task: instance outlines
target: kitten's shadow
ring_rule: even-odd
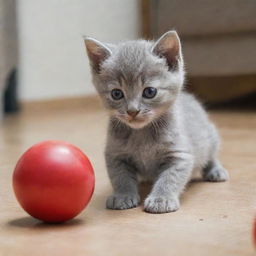
[[[144,201],[146,197],[147,197],[150,192],[152,188],[153,183],[149,182],[141,182],[143,183],[139,184],[139,192],[141,199],[141,201]],[[187,192],[195,187],[199,183],[200,183],[204,182],[202,178],[192,178],[188,183],[185,190]],[[185,197],[183,193],[182,198],[184,198]]]
[[[201,178],[195,178],[191,179],[188,183],[186,187],[186,189],[190,189],[199,183],[204,183],[205,181]]]
[[[111,190],[110,185],[106,190],[96,197],[98,199],[93,201],[93,206],[98,212],[105,208],[105,203],[107,198],[108,197],[106,196],[111,194]],[[153,183],[151,182],[141,182],[138,187],[141,200],[141,205],[143,205],[143,203],[146,198],[150,193],[152,188]],[[182,200],[186,200],[187,194],[189,191],[194,189],[198,183],[202,183],[203,181],[202,179],[198,178],[193,178],[187,185],[185,191],[186,192],[182,194]],[[111,211],[114,212],[118,212],[116,211]],[[119,211],[118,211],[119,213],[121,212]]]
[[[150,182],[142,182],[141,184],[140,182],[138,189],[139,187],[139,194],[141,198],[142,203],[143,202],[150,192],[152,188],[152,185],[154,185]]]

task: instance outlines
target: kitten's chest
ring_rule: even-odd
[[[127,143],[123,149],[127,155],[128,155],[133,159],[133,163],[135,166],[137,172],[143,176],[148,176],[152,177],[152,174],[156,173],[163,157],[170,149],[170,143],[160,136],[156,136],[149,133],[142,134],[138,133],[134,134],[127,139]]]

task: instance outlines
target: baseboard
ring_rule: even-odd
[[[46,110],[64,110],[75,109],[84,108],[90,110],[94,110],[101,109],[102,105],[98,96],[96,95],[90,95],[88,96],[74,97],[58,99],[52,99],[48,100],[26,101],[21,102],[21,110],[26,112]]]

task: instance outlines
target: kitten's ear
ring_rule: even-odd
[[[174,71],[178,69],[179,63],[182,60],[181,45],[179,37],[176,31],[172,30],[174,31],[169,31],[167,32],[163,35],[158,40],[153,46],[152,51],[153,53],[160,57],[164,57],[166,59],[169,69],[169,70]]]
[[[87,52],[93,71],[96,71],[94,72],[99,73],[100,71],[100,67],[102,62],[108,58],[111,54],[111,50],[106,46],[102,43],[92,38],[88,37],[84,37],[84,40]]]

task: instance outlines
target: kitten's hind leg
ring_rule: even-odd
[[[229,179],[229,175],[227,171],[221,164],[218,160],[210,160],[207,165],[203,168],[202,173],[203,178],[205,181],[216,182],[223,182],[228,180]]]

